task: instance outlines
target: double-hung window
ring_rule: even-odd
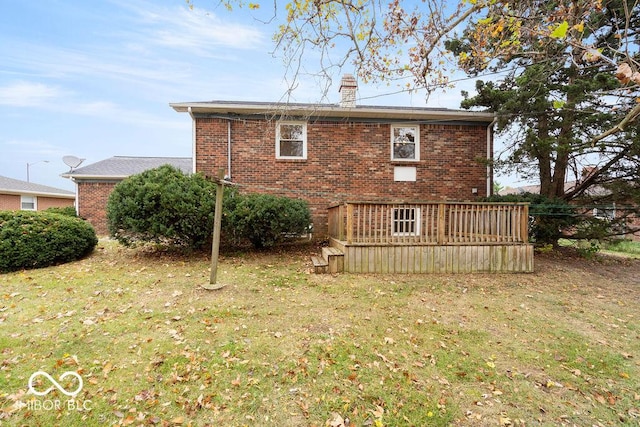
[[[402,207],[393,209],[393,236],[416,236],[420,234],[420,209],[416,207]]]
[[[396,161],[420,161],[420,138],[419,125],[391,125],[391,160]]]
[[[282,121],[277,123],[276,134],[276,158],[281,159],[307,159],[307,124],[304,122]]]
[[[21,196],[21,210],[28,210],[33,211],[37,210],[37,198],[34,196]]]

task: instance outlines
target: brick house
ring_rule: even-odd
[[[6,177],[0,175],[0,210],[23,210],[40,211],[55,207],[63,207],[74,206],[75,198],[75,194],[69,191],[52,187]]]
[[[633,200],[616,198],[610,190],[600,185],[595,185],[587,190],[581,197],[574,199],[569,203],[578,207],[577,213],[585,217],[592,217],[608,222],[616,218],[621,227],[618,237],[640,243],[640,208]],[[540,185],[529,185],[518,187],[508,187],[501,190],[500,195],[536,194],[540,194]],[[576,188],[580,181],[572,180],[564,182],[564,192],[568,193]],[[587,178],[594,169],[594,165],[583,168],[581,175],[581,181]],[[574,230],[565,230],[567,237],[572,237]]]
[[[308,200],[311,209],[315,235],[322,238],[328,231],[328,207],[348,201],[474,201],[492,193],[492,170],[489,165],[493,156],[493,114],[433,108],[367,106],[355,104],[357,86],[353,76],[344,76],[340,89],[341,100],[340,104],[313,104],[221,101],[177,103],[170,104],[175,111],[189,113],[193,121],[193,150],[195,171],[214,178],[222,167],[228,178],[246,191],[269,193]]]
[[[172,165],[186,173],[191,173],[193,169],[192,159],[179,157],[138,157],[116,156],[82,167],[71,170],[60,176],[71,179],[76,185],[77,201],[76,207],[79,216],[89,221],[94,227],[98,235],[108,235],[108,230],[106,215],[106,209],[108,198],[116,184],[129,176],[168,164]]]

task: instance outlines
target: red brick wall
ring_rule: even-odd
[[[21,199],[19,195],[0,194],[0,210],[21,210]]]
[[[78,202],[79,216],[85,219],[92,224],[96,231],[97,235],[101,236],[108,235],[108,229],[106,215],[106,209],[108,198],[117,182],[84,182],[80,181],[77,186],[78,190]]]
[[[37,199],[37,205],[38,211],[46,210],[46,209],[54,207],[63,207],[74,206],[76,200],[72,199],[68,199],[49,197],[45,197],[39,196]]]
[[[436,201],[445,200],[470,201],[486,195],[486,165],[476,159],[486,159],[487,127],[483,125],[420,125],[420,162],[391,161],[390,124],[363,123],[307,122],[307,144],[308,152],[306,160],[280,160],[275,158],[275,122],[252,120],[233,120],[231,124],[232,154],[232,181],[242,185],[242,190],[264,192],[309,200],[316,235],[327,233],[326,210],[332,204],[347,201]],[[227,154],[228,124],[226,119],[198,118],[196,122],[196,171],[215,177],[219,168],[227,169]],[[417,170],[417,182],[394,182],[394,166],[415,166]],[[472,194],[472,188],[477,188],[477,194]]]
[[[52,207],[59,207],[74,206],[75,200],[73,199],[51,197],[37,196],[37,210],[42,211]],[[21,210],[21,195],[16,195],[0,194],[0,210]]]

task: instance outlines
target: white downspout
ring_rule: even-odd
[[[189,106],[187,110],[189,114],[192,119],[192,171],[195,175],[196,171],[196,123],[195,118],[192,112],[192,108]]]
[[[80,215],[79,192],[79,186],[77,181],[72,177],[71,176],[71,180],[75,185],[75,206],[76,214],[79,218]]]
[[[494,117],[493,121],[487,126],[487,139],[486,154],[487,158],[486,175],[486,196],[488,197],[492,194],[491,183],[491,165],[489,162],[492,158],[491,142],[492,138],[492,131],[493,127],[497,121],[497,117]]]
[[[231,167],[232,161],[232,156],[231,143],[232,145],[231,136],[231,120],[229,119],[227,120],[228,126],[228,142],[227,163],[227,180],[231,181],[232,179]]]

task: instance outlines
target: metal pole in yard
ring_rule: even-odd
[[[203,288],[209,290],[215,290],[223,288],[226,285],[217,284],[216,282],[218,258],[219,252],[221,224],[223,203],[224,183],[224,169],[219,169],[216,192],[216,199],[214,215],[214,223],[213,236],[211,260],[211,269],[209,285],[203,285]]]

